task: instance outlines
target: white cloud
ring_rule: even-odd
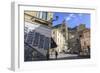
[[[71,17],[72,17],[75,15],[73,14],[68,15]]]
[[[69,14],[69,16],[65,17],[65,20],[67,21],[71,20],[74,16],[75,18],[75,14]]]
[[[72,17],[66,17],[66,21],[69,21],[71,18]]]
[[[81,16],[84,14],[80,13],[77,15]]]

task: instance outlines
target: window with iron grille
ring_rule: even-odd
[[[51,38],[45,37],[45,40],[44,49],[49,49],[50,39]]]
[[[35,38],[34,36],[33,46],[38,46],[39,42],[39,36],[40,34],[36,32],[35,33]]]
[[[44,48],[44,40],[45,36],[44,35],[40,35],[39,47],[40,48]]]
[[[34,36],[34,32],[32,31],[30,31],[27,36],[27,40],[25,41],[29,44],[32,44]]]

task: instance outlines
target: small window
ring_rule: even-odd
[[[33,46],[38,46],[39,38],[40,34],[39,36],[39,33],[35,32],[34,43],[33,41]]]
[[[39,47],[39,48],[43,48],[44,46],[44,37],[45,39],[44,35],[40,35]]]
[[[47,37],[45,37],[45,40],[44,49],[49,49],[50,39]]]
[[[65,29],[63,29],[62,32],[65,32]]]
[[[29,44],[32,44],[34,36],[34,32],[30,31],[27,36],[27,40],[25,41]]]
[[[53,31],[53,34],[55,34],[55,31]]]
[[[78,36],[81,38],[82,36],[83,35]]]

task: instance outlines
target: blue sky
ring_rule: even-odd
[[[66,13],[58,12],[54,12],[53,19],[55,19],[57,15],[59,17],[57,21],[53,21],[53,26],[57,25],[61,23],[62,23],[62,22],[65,18],[66,24],[67,24],[69,25],[67,26],[72,28],[80,24],[85,24],[87,28],[90,28],[90,14],[86,13]]]

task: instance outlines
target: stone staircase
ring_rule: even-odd
[[[32,61],[35,60],[33,61],[38,60],[46,60],[46,52],[48,51],[41,49],[37,48],[32,46],[26,42],[24,42],[25,46],[24,45],[25,49],[25,55],[24,53],[25,57],[24,55],[25,61]]]

